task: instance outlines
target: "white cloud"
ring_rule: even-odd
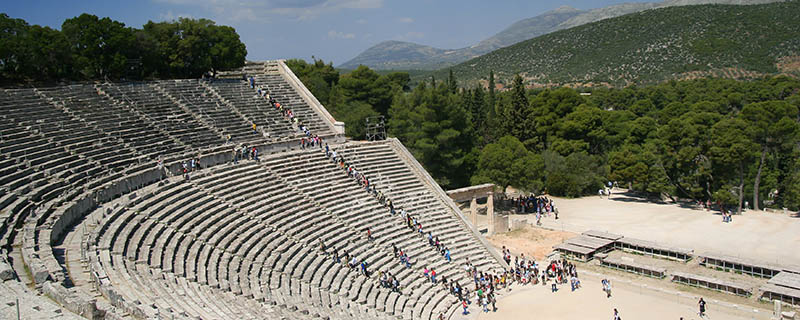
[[[356,34],[352,33],[346,33],[333,30],[328,31],[328,38],[333,39],[354,39]]]
[[[401,23],[413,23],[415,20],[413,18],[409,17],[402,17],[397,19],[397,21]]]
[[[194,8],[202,8],[218,14],[220,18],[235,20],[247,20],[256,21],[265,19],[275,15],[286,16],[300,20],[311,20],[323,14],[346,9],[364,9],[379,8],[383,6],[383,0],[269,0],[265,1],[249,0],[153,0],[153,1],[175,5],[190,6]]]
[[[367,24],[368,22],[367,20],[362,18],[363,19],[359,19],[355,21],[355,23],[360,24]]]

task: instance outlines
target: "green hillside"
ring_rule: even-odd
[[[462,84],[473,85],[486,78],[492,69],[501,82],[509,83],[514,74],[521,73],[529,85],[570,84],[609,84],[617,86],[631,84],[645,84],[671,79],[682,79],[702,77],[754,78],[767,74],[786,73],[800,75],[800,26],[797,19],[800,14],[800,0],[780,3],[747,6],[725,5],[703,5],[654,9],[588,24],[552,33],[497,50],[453,67],[454,73]],[[443,69],[434,74],[443,80],[449,70]]]

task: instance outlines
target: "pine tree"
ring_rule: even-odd
[[[455,94],[456,93],[458,88],[457,83],[457,81],[453,73],[453,70],[451,69],[449,70],[448,87],[451,93]]]
[[[495,82],[494,75],[493,71],[490,71],[488,83],[488,106],[490,114],[490,117],[496,114],[495,109],[496,102],[495,89]]]
[[[526,94],[526,90],[521,75],[516,75],[513,81],[511,96],[511,105],[505,107],[500,117],[502,120],[502,125],[506,132],[505,133],[516,137],[522,141],[532,138],[532,129],[527,126],[527,119],[530,113],[530,106]]]

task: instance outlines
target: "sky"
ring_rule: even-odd
[[[8,0],[0,4],[0,11],[14,18],[21,18],[32,24],[44,25],[59,29],[64,20],[85,13],[111,18],[132,27],[140,28],[149,21],[163,21],[183,17],[211,19],[220,25],[228,25],[234,27],[247,47],[249,60],[283,59],[298,58],[310,60],[312,56],[337,65],[344,63],[371,46],[387,40],[408,41],[446,49],[470,46],[497,33],[516,21],[535,16],[564,5],[580,9],[592,9],[625,2],[645,2],[645,0],[562,0],[551,1],[533,0],[277,0],[155,0],[122,1],[106,0],[52,1],[29,0],[20,1]]]

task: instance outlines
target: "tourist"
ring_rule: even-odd
[[[362,273],[366,276],[369,277],[369,274],[367,268],[368,264],[367,264],[366,260],[362,260],[361,265],[360,263]]]
[[[704,317],[705,315],[706,307],[706,303],[702,297],[701,297],[698,302],[699,310],[699,315],[700,317]]]
[[[614,309],[614,313],[613,320],[621,320],[621,317],[620,317],[617,309],[615,307]]]
[[[463,310],[462,315],[466,315],[469,314],[468,309],[467,302],[466,300],[462,300],[462,304]]]

